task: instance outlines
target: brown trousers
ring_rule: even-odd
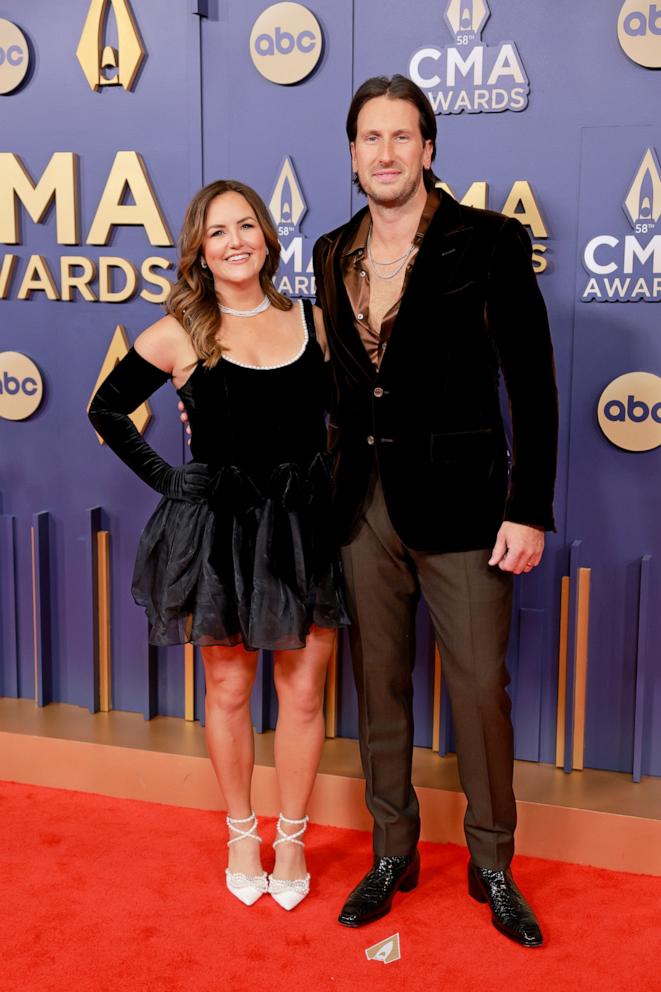
[[[434,555],[406,548],[394,531],[386,509],[381,484],[376,480],[355,539],[342,549],[352,627],[350,633],[355,678],[359,703],[360,750],[366,782],[366,802],[374,820],[374,855],[409,855],[417,844],[420,828],[418,801],[411,782],[413,738],[412,680],[415,646],[415,615],[420,593],[428,606],[439,647],[453,716],[460,780],[468,801],[465,822],[466,839],[473,862],[482,867],[505,869],[513,856],[516,809],[512,787],[513,741],[505,657],[511,616],[512,575],[487,565],[491,549]]]

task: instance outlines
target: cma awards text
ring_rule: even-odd
[[[150,245],[171,248],[174,244],[143,158],[136,151],[122,151],[115,155],[84,242],[81,235],[80,161],[74,152],[55,152],[39,177],[34,177],[17,154],[0,152],[0,244],[22,245],[22,221],[27,214],[35,224],[43,224],[53,214],[57,245],[107,246],[118,228],[142,228]],[[78,298],[91,302],[124,302],[137,294],[148,303],[163,303],[170,290],[170,281],[163,274],[174,265],[174,251],[169,258],[155,253],[137,262],[117,255],[66,254],[50,261],[42,254],[32,254],[26,258],[9,251],[0,260],[0,300],[13,296],[18,300],[28,300],[36,293],[43,293],[45,299],[69,302]]]
[[[174,267],[174,242],[143,159],[135,150],[116,153],[84,241],[80,232],[79,157],[73,152],[54,152],[40,176],[33,176],[16,153],[0,152],[0,245],[22,245],[22,222],[26,214],[36,224],[54,224],[57,245],[107,246],[117,229],[130,227],[141,228],[150,245],[172,250],[166,255],[154,253],[139,260],[95,252],[62,255],[55,261],[37,253],[25,257],[10,251],[0,258],[0,299],[28,300],[38,293],[47,300],[121,303],[138,295],[147,302],[161,304],[166,300],[171,284],[165,273]],[[283,242],[278,288],[291,296],[312,296],[316,293],[306,238],[299,235]],[[548,237],[547,229],[529,182],[520,179],[513,184],[500,210],[527,225],[535,239]],[[489,195],[487,182],[473,182],[462,198],[462,202],[481,207],[488,206]],[[533,265],[539,274],[547,268],[546,246],[534,241]],[[294,222],[287,227],[287,235],[298,229]]]

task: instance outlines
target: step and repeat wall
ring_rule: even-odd
[[[269,205],[284,248],[276,284],[290,296],[315,296],[311,259],[315,238],[341,223],[365,203],[353,188],[344,122],[352,92],[368,76],[403,72],[423,87],[437,115],[439,134],[435,170],[445,188],[464,202],[518,216],[532,235],[536,271],[550,312],[561,400],[561,444],[556,500],[557,533],[549,535],[543,566],[517,582],[510,659],[517,757],[572,768],[590,767],[661,776],[661,306],[661,59],[661,5],[644,0],[587,0],[561,9],[551,0],[317,0],[269,4],[262,0],[70,0],[54,9],[49,0],[7,0],[0,13],[0,695],[83,706],[204,719],[201,662],[192,648],[150,649],[145,617],[129,597],[134,550],[157,498],[102,445],[87,422],[86,408],[96,384],[161,310],[176,268],[176,237],[187,201],[202,184],[226,176],[254,185]],[[453,748],[451,718],[428,617],[420,608],[415,678],[416,743],[445,753]],[[134,415],[147,440],[172,464],[187,457],[173,391],[168,385]],[[356,737],[357,719],[348,648],[344,637],[328,684],[328,733]],[[259,730],[273,725],[276,713],[269,657],[261,658],[252,711]]]

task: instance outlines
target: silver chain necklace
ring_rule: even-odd
[[[412,242],[407,251],[400,257],[387,262],[379,262],[374,259],[371,249],[371,242],[372,232],[370,227],[367,240],[367,251],[368,259],[371,265],[375,266],[373,270],[375,275],[382,280],[388,280],[392,279],[400,273],[409,257],[414,249],[414,245]],[[376,266],[387,266],[399,263],[400,263],[394,271],[386,275],[378,272]]]
[[[253,309],[245,310],[237,309],[223,305],[219,301],[218,306],[221,313],[238,317],[249,318],[257,315],[270,308],[271,302],[265,293],[263,300]]]

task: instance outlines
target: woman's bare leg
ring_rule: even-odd
[[[202,654],[206,676],[205,733],[208,752],[227,805],[228,815],[234,819],[245,819],[251,815],[251,784],[254,761],[254,741],[249,702],[257,666],[257,652],[248,652],[240,645],[231,647],[217,646],[202,648]],[[261,874],[260,844],[247,840],[229,846],[228,865],[231,871],[254,875]],[[243,830],[249,829],[250,823],[241,824]],[[238,834],[230,829],[229,838]]]
[[[334,645],[335,631],[324,628],[313,628],[308,635],[305,647],[301,649],[276,652],[274,666],[274,677],[278,698],[278,719],[275,734],[275,762],[282,812],[288,819],[301,819],[305,816],[309,799],[314,783],[324,741],[323,695],[328,662]],[[285,843],[277,847],[274,876],[283,879],[303,878],[306,872],[304,849],[298,845]],[[301,827],[283,824],[284,833],[293,834]]]

